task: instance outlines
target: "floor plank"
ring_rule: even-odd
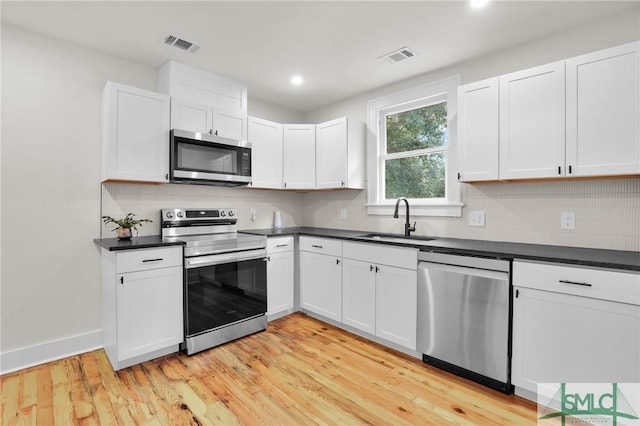
[[[190,356],[179,352],[114,373],[104,352],[99,350],[1,376],[0,385],[2,425],[263,425],[385,425],[443,425],[535,425],[537,416],[535,404],[515,396],[508,396],[444,372],[417,360],[304,315],[297,313],[270,323],[266,331]]]

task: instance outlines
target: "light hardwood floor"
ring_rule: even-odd
[[[441,425],[445,424],[474,425],[523,425],[536,423],[536,405],[518,397],[504,395],[446,373],[412,358],[368,341],[302,314],[295,314],[270,323],[266,331],[190,356],[178,353],[113,373],[104,351],[99,350],[1,376],[1,425],[236,425],[297,425],[316,424],[339,425],[365,424],[384,425]]]

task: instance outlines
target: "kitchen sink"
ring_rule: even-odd
[[[368,240],[381,241],[387,242],[408,244],[417,245],[429,245],[434,238],[418,236],[407,236],[396,234],[372,233],[356,235],[355,238],[359,238]]]

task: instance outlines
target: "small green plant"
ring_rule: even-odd
[[[120,228],[129,228],[134,230],[138,232],[137,226],[142,226],[143,223],[150,223],[153,221],[149,219],[136,219],[134,213],[129,213],[123,218],[115,219],[110,216],[102,216],[103,222],[106,226],[111,223],[119,225],[111,230],[114,231]]]

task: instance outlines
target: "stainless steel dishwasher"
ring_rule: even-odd
[[[510,321],[511,317],[510,296],[511,286],[510,275],[511,261],[460,255],[420,252],[418,256],[418,303],[417,348],[423,355],[423,361],[453,373],[506,393],[513,391],[510,381]]]

